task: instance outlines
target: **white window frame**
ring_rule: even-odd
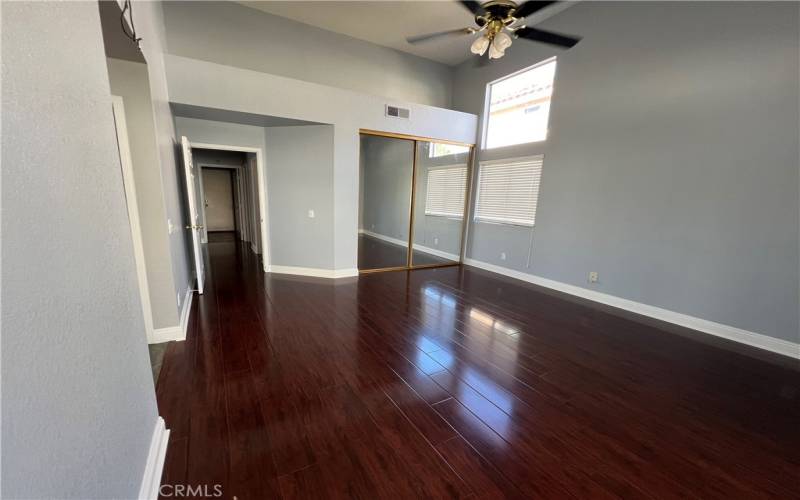
[[[482,128],[481,135],[481,150],[488,150],[487,145],[487,140],[490,118],[489,114],[491,105],[491,90],[493,85],[544,65],[556,61],[556,73],[557,71],[557,56],[553,56],[535,64],[519,70],[507,75],[487,83],[485,90],[485,97]],[[548,139],[541,141],[535,141],[497,147],[492,149],[497,149],[520,146],[526,144],[533,144],[537,142],[543,142]],[[556,74],[554,74],[553,85],[553,91],[550,98],[552,111],[552,103],[555,97],[556,85]],[[549,136],[549,131],[550,115],[548,115],[547,126],[547,139]]]
[[[542,165],[540,169],[540,178],[543,173],[544,155],[542,154],[498,160],[489,160],[479,162],[478,169],[477,182],[475,186],[475,199],[472,219],[474,223],[478,223],[502,225],[531,228],[535,226],[538,209],[538,200],[540,195],[541,185],[541,177],[539,181],[539,188],[534,205],[533,223],[525,223],[517,221],[503,220],[479,217],[478,212],[481,201],[481,185],[483,178],[483,171],[485,166],[513,164],[539,161]]]
[[[469,174],[468,165],[465,163],[461,163],[457,164],[453,164],[429,167],[428,170],[425,184],[426,194],[424,213],[425,216],[434,217],[439,217],[457,220],[462,220],[465,208],[467,196]],[[464,188],[464,203],[461,210],[461,215],[446,214],[440,213],[428,213],[429,188],[430,178],[430,172],[438,170],[444,170],[455,169],[457,168],[463,168],[465,173]]]

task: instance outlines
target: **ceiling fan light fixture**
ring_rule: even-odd
[[[510,35],[504,31],[499,31],[494,37],[492,44],[494,46],[499,50],[503,52],[512,45],[512,39]]]
[[[526,26],[527,18],[538,11],[564,0],[545,1],[533,0],[475,0],[458,2],[474,16],[475,26],[432,33],[405,38],[407,42],[413,45],[450,36],[480,34],[471,44],[470,50],[474,55],[483,56],[488,52],[488,59],[500,59],[512,44],[514,40],[518,39],[547,44],[566,49],[573,48],[582,38]]]
[[[504,56],[505,51],[499,48],[498,47],[495,43],[492,43],[489,48],[488,53],[488,58],[491,59],[498,59]]]
[[[478,55],[482,55],[486,52],[490,45],[490,40],[485,36],[481,36],[475,39],[470,48],[472,53]]]

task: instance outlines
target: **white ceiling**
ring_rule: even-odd
[[[470,57],[469,46],[474,36],[447,38],[412,46],[405,41],[406,37],[475,25],[472,14],[455,1],[339,1],[335,0],[317,1],[294,0],[290,1],[242,1],[238,3],[272,14],[419,56],[450,65],[456,65]],[[528,25],[532,25],[568,7],[572,3],[564,2],[543,10],[528,19]]]

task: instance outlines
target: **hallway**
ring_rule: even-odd
[[[786,486],[800,465],[800,441],[797,372],[703,344],[558,298],[518,282],[469,268],[386,273],[334,281],[260,273],[256,255],[232,238],[216,236],[209,244],[209,270],[206,293],[194,299],[187,340],[169,345],[157,388],[159,410],[172,432],[162,484],[222,485],[224,498],[341,498],[498,497],[555,498],[775,496],[789,498],[797,494]]]

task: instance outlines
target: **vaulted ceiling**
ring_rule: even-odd
[[[405,37],[474,25],[472,14],[456,1],[297,1],[242,1],[238,3],[272,14],[426,58],[449,65],[459,64],[470,57],[469,46],[473,37],[446,38],[418,45],[409,45]],[[543,10],[528,18],[531,26],[570,6],[572,2],[564,2]]]

